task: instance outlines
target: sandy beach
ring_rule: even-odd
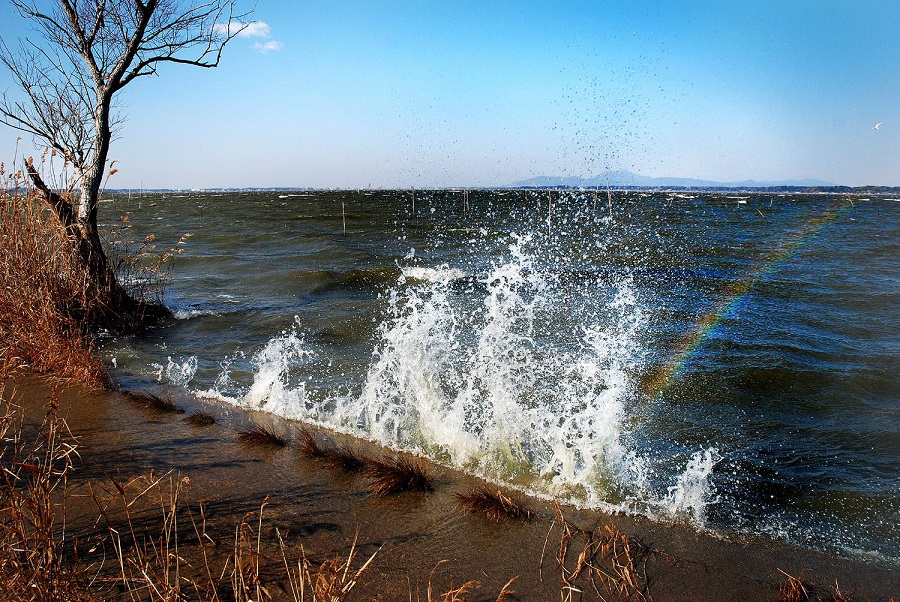
[[[291,599],[277,534],[283,538],[287,557],[297,559],[302,551],[314,561],[347,554],[356,538],[360,564],[377,550],[375,558],[351,594],[353,600],[425,600],[430,583],[433,597],[475,579],[481,584],[467,600],[493,600],[512,577],[513,600],[554,600],[565,594],[556,558],[561,532],[550,503],[532,499],[525,500],[538,516],[531,522],[507,520],[498,524],[460,510],[453,493],[471,490],[479,482],[457,472],[435,465],[436,491],[430,494],[409,493],[375,499],[367,494],[364,478],[325,468],[303,456],[295,446],[304,425],[264,414],[250,415],[236,409],[194,399],[175,388],[152,388],[151,393],[172,400],[181,412],[165,412],[141,406],[121,393],[92,392],[71,386],[60,391],[61,411],[78,442],[79,460],[69,482],[68,528],[74,532],[97,524],[96,492],[112,490],[111,480],[122,483],[151,474],[190,480],[183,497],[193,505],[202,501],[210,535],[217,541],[216,553],[229,553],[237,526],[248,513],[258,512],[265,499],[261,532],[260,575],[267,576],[272,599]],[[900,574],[895,570],[780,544],[718,537],[678,525],[661,524],[637,517],[614,516],[562,507],[567,522],[594,533],[613,524],[633,541],[653,550],[638,568],[647,585],[645,594],[658,602],[688,600],[777,600],[784,572],[824,586],[839,583],[841,592],[855,600],[890,600],[900,588]],[[36,425],[51,390],[42,378],[20,377],[27,424]],[[290,442],[282,449],[250,448],[235,436],[256,424],[270,426]],[[349,446],[363,454],[386,453],[359,441],[351,441],[334,434],[313,431],[319,440]],[[587,578],[577,580],[572,599],[600,599]],[[199,427],[183,420],[199,410],[215,415],[215,424]],[[179,552],[189,558],[198,551],[184,545]],[[600,589],[606,599],[618,599]]]

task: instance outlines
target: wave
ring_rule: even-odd
[[[641,343],[646,321],[640,299],[627,273],[610,286],[572,290],[571,283],[561,284],[557,274],[542,269],[529,236],[518,236],[509,246],[504,257],[472,276],[460,268],[403,266],[385,296],[386,314],[377,330],[371,362],[358,389],[338,392],[316,384],[313,363],[323,361],[306,341],[299,322],[271,339],[252,356],[253,382],[243,388],[231,380],[226,363],[214,387],[197,394],[294,419],[304,420],[401,450],[540,496],[553,497],[585,507],[595,507],[683,520],[699,526],[705,522],[705,508],[715,491],[710,478],[719,456],[715,449],[696,451],[672,481],[666,479],[650,454],[633,442],[629,430],[641,418],[635,377],[646,354]],[[192,364],[172,362],[158,374],[176,384],[188,384]],[[461,290],[453,284],[461,279],[473,279],[480,286]]]

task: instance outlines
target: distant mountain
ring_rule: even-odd
[[[825,181],[813,179],[770,181],[761,181],[749,180],[730,182],[721,182],[688,178],[668,177],[650,177],[623,170],[606,172],[590,178],[549,176],[538,176],[512,183],[511,187],[603,187],[608,186],[629,187],[664,188],[670,187],[687,188],[757,188],[780,187],[832,187],[837,185]]]

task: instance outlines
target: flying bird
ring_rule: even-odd
[[[877,130],[879,130],[882,124],[882,122],[877,122],[872,129]]]

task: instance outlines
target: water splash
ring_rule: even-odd
[[[166,366],[154,363],[152,367],[157,373],[157,380],[161,382],[165,381],[176,386],[187,387],[194,377],[196,373],[198,365],[198,359],[194,356],[189,357],[180,362],[174,360],[169,355]]]
[[[303,340],[295,328],[281,332],[281,335],[272,339],[252,358],[251,363],[255,370],[252,384],[241,400],[241,404],[250,408],[263,410],[290,418],[303,418],[306,414],[306,386],[303,381],[292,386],[290,378],[291,371],[312,355],[311,351],[305,347]]]
[[[709,479],[715,465],[720,459],[718,449],[712,448],[694,453],[685,470],[678,478],[676,485],[669,488],[667,496],[665,500],[669,514],[675,517],[683,517],[697,525],[703,525],[705,521],[705,512],[710,500],[710,483]]]
[[[502,256],[482,268],[401,266],[399,281],[385,293],[386,315],[377,330],[372,359],[358,389],[342,392],[310,389],[303,378],[314,356],[300,333],[300,322],[272,339],[252,358],[253,382],[236,403],[293,418],[307,420],[394,448],[409,451],[482,477],[585,506],[678,516],[701,523],[710,472],[692,461],[673,487],[654,482],[650,458],[629,441],[629,426],[638,420],[636,381],[645,352],[642,343],[647,322],[642,302],[628,273],[613,282],[587,279],[578,284],[562,279],[558,269],[548,269],[533,236],[514,236]],[[219,391],[234,386],[224,376]]]

